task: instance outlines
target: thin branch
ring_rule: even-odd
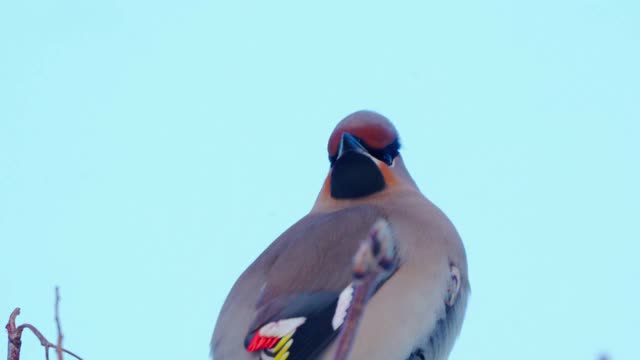
[[[60,302],[59,287],[56,286],[55,291],[56,298],[55,303],[55,320],[57,327],[58,336],[56,348],[56,352],[58,356],[58,360],[63,360],[63,347],[62,349],[63,334],[61,329],[59,313],[59,304]]]
[[[392,233],[389,223],[383,219],[379,219],[372,227],[367,238],[360,246],[354,257],[353,264],[353,274],[354,294],[344,323],[338,339],[334,360],[346,360],[350,354],[362,315],[367,302],[377,287],[383,282],[398,268],[399,264],[396,248],[396,241]]]
[[[41,345],[46,347],[52,344],[44,337],[44,336],[39,330],[32,325],[27,323],[18,326],[18,328],[21,331],[25,329],[29,329],[38,339],[40,341]]]
[[[62,360],[63,356],[62,353],[66,353],[74,357],[79,360],[83,360],[81,357],[70,351],[62,347],[62,336],[59,318],[59,303],[60,299],[59,294],[59,290],[56,286],[56,294],[55,317],[58,329],[58,345],[54,344],[47,340],[45,336],[34,326],[27,323],[16,326],[16,318],[20,313],[20,308],[16,308],[11,314],[8,322],[6,326],[8,333],[9,344],[8,349],[8,360],[19,360],[20,358],[21,340],[22,332],[26,329],[30,330],[38,339],[45,350],[45,358],[49,360],[49,348],[55,348],[58,355],[58,360]]]
[[[20,308],[15,308],[11,314],[8,322],[6,326],[8,333],[8,353],[7,360],[19,360],[21,345],[21,337],[23,329],[16,326],[15,319],[20,313]]]

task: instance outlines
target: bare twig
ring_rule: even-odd
[[[59,304],[60,302],[59,287],[56,286],[55,291],[56,298],[55,303],[55,320],[58,334],[58,338],[56,348],[56,352],[58,356],[58,360],[63,360],[62,344],[63,338],[63,334],[61,329],[59,313]]]
[[[6,326],[8,333],[8,360],[18,360],[20,355],[22,329],[16,327],[15,321],[16,317],[20,314],[20,308],[15,308],[11,314],[8,322]]]
[[[54,344],[47,340],[41,332],[34,326],[28,323],[17,326],[15,322],[16,318],[20,313],[20,308],[17,308],[11,313],[8,324],[6,326],[8,333],[9,344],[8,349],[8,360],[20,360],[21,338],[24,329],[29,329],[38,339],[45,350],[45,356],[47,360],[50,358],[48,352],[50,348],[55,348],[58,355],[58,360],[62,360],[63,356],[62,353],[66,353],[74,357],[79,360],[84,360],[74,353],[62,347],[62,336],[59,319],[59,291],[56,286],[56,298],[55,317],[58,329],[58,345]]]
[[[368,237],[361,245],[354,257],[353,268],[353,274],[354,294],[344,323],[339,337],[334,360],[343,360],[347,359],[351,350],[366,303],[372,295],[376,288],[390,276],[397,268],[399,264],[396,251],[396,241],[391,231],[389,223],[385,219],[380,219],[373,225]]]

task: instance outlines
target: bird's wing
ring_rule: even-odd
[[[246,271],[257,275],[251,278],[244,275],[238,280],[227,301],[240,298],[243,294],[234,294],[235,287],[246,290],[239,282],[252,282],[256,277],[260,277],[260,281],[253,282],[254,287],[259,284],[261,288],[253,290],[260,292],[251,294],[255,299],[254,316],[249,323],[236,325],[245,326],[244,351],[254,352],[262,350],[264,358],[285,359],[293,360],[313,358],[333,339],[344,319],[352,290],[352,259],[359,245],[367,236],[369,230],[376,220],[384,215],[380,208],[366,205],[352,207],[334,212],[308,215],[282,234]],[[228,310],[241,312],[247,310],[230,306]],[[214,347],[217,339],[214,333]],[[229,319],[235,318],[230,313]]]
[[[348,284],[341,297],[337,292],[323,292],[295,294],[274,300],[261,308],[256,318],[270,318],[266,321],[254,322],[260,324],[250,330],[245,339],[245,348],[251,352],[262,351],[266,357],[296,359],[312,359],[333,339],[344,320],[346,315],[346,309],[351,299],[352,289]],[[281,309],[274,313],[274,309]]]

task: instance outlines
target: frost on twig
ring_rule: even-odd
[[[398,268],[398,259],[395,239],[388,222],[380,218],[372,227],[367,238],[360,246],[353,259],[353,273],[354,295],[339,337],[334,360],[344,360],[348,358],[352,345],[357,333],[359,324],[365,305],[377,287],[389,277]]]
[[[56,286],[55,318],[58,332],[58,337],[57,344],[54,344],[47,340],[41,332],[34,326],[30,324],[22,324],[16,327],[16,319],[20,312],[20,308],[14,309],[9,318],[6,328],[8,332],[8,360],[20,360],[20,352],[22,343],[21,338],[23,330],[28,329],[36,336],[45,350],[45,358],[49,360],[49,348],[56,348],[57,358],[59,360],[63,360],[63,353],[69,354],[77,359],[82,360],[82,358],[70,351],[62,347],[62,342],[63,336],[61,330],[59,312],[59,303],[60,301],[59,290]]]

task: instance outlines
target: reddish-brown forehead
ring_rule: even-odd
[[[339,123],[334,130],[329,139],[328,146],[328,152],[332,155],[337,152],[340,142],[343,133],[347,132],[361,139],[369,146],[377,149],[381,149],[394,142],[398,136],[395,128],[388,119],[378,114],[370,112],[361,112],[350,115]]]

